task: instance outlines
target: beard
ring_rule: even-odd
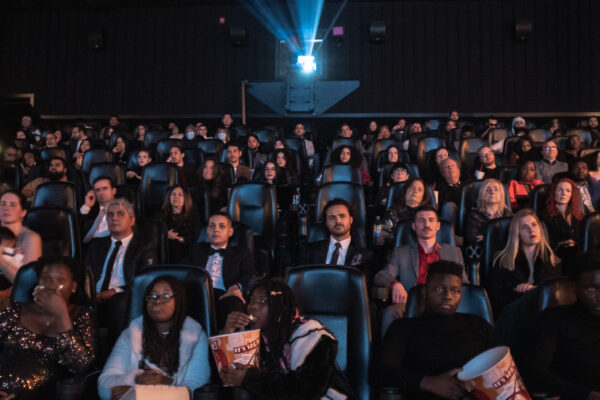
[[[49,172],[48,175],[48,179],[49,177],[50,181],[58,181],[65,176],[65,173],[63,172]]]

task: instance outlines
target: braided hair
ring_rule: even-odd
[[[184,284],[179,280],[173,277],[164,275],[156,278],[148,285],[144,294],[143,317],[142,356],[160,367],[165,369],[168,374],[172,376],[176,373],[179,367],[179,352],[181,332],[184,322],[187,316],[187,298]],[[155,323],[148,313],[147,308],[148,303],[146,299],[150,294],[155,285],[160,282],[165,282],[170,286],[174,294],[175,308],[173,318],[173,322],[168,333],[164,335],[159,332]]]
[[[294,295],[289,287],[282,280],[274,279],[264,279],[256,283],[252,292],[260,288],[264,289],[267,297],[268,311],[268,325],[265,331],[269,334],[265,336],[267,345],[261,345],[260,350],[260,355],[261,367],[266,370],[279,370],[281,367],[281,361],[284,357],[283,352],[284,347],[295,329],[302,323],[302,319],[300,318]]]

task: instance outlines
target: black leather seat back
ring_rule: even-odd
[[[583,251],[589,251],[595,249],[600,249],[600,213],[596,212],[587,216],[585,222],[583,236]]]
[[[193,318],[203,326],[207,336],[216,335],[216,324],[213,300],[212,287],[212,281],[210,276],[205,270],[192,266],[167,264],[151,266],[145,268],[136,274],[131,290],[130,300],[128,313],[130,322],[142,314],[142,309],[144,302],[143,296],[148,285],[156,278],[165,275],[174,277],[185,283],[188,300],[188,315]]]
[[[144,139],[144,148],[149,149],[154,148],[157,144],[160,141],[166,139],[172,134],[168,131],[161,130],[159,131],[148,131],[145,136]]]
[[[218,139],[212,138],[197,142],[197,148],[203,151],[206,157],[215,157],[222,150],[224,145],[222,141]]]
[[[354,224],[363,229],[367,228],[366,213],[366,209],[364,195],[361,185],[349,183],[334,183],[336,182],[322,185],[319,190],[316,201],[316,216],[317,220],[321,219],[323,209],[328,202],[336,198],[344,199],[353,205],[355,213],[354,218]]]
[[[89,173],[88,182],[90,186],[93,184],[94,180],[100,177],[109,177],[115,186],[122,185],[126,183],[125,174],[125,170],[123,166],[112,162],[108,162],[106,163],[101,163],[93,165]]]
[[[412,220],[404,220],[397,224],[395,236],[395,246],[398,247],[417,242],[416,234],[412,229]],[[446,221],[440,221],[440,230],[437,232],[436,239],[438,243],[443,243],[455,246],[456,241],[453,227],[451,223]]]
[[[238,222],[233,222],[233,226],[234,232],[232,236],[229,241],[229,244],[236,247],[247,248],[254,255],[254,239],[252,229],[248,226],[242,223]],[[205,224],[200,230],[199,235],[197,239],[197,243],[209,243],[209,241],[206,228],[208,227]]]
[[[318,319],[335,335],[338,341],[338,350],[337,361],[340,367],[344,371],[358,398],[366,400],[369,396],[368,374],[370,361],[371,325],[366,280],[363,274],[357,269],[349,267],[321,265],[319,266],[303,266],[292,269],[287,278],[287,282],[294,294],[302,312],[309,317]]]
[[[530,131],[529,130],[528,136],[535,142],[543,143],[544,142],[549,139],[552,135],[548,130],[542,129],[534,129]]]
[[[339,182],[346,182],[358,184],[362,184],[362,179],[360,169],[353,167],[349,165],[337,165],[336,164],[325,167],[323,171],[323,176],[322,183]]]
[[[440,147],[445,147],[445,143],[444,139],[438,136],[424,136],[419,139],[417,143],[416,154],[417,158],[416,162],[419,168],[426,168],[426,155],[428,151],[434,150]]]
[[[504,248],[508,239],[508,231],[512,217],[503,217],[489,221],[484,228],[484,246],[482,246],[482,253],[479,273],[480,275],[480,282],[482,286],[485,286],[487,278],[492,267],[496,253]]]
[[[538,215],[546,206],[547,197],[551,186],[551,184],[545,184],[536,186],[533,190],[533,193],[531,194],[532,198],[532,208]]]
[[[182,140],[172,139],[163,139],[157,143],[155,152],[156,156],[156,162],[164,162],[168,159],[170,155],[170,151],[171,147],[177,145],[183,150],[184,146]],[[190,161],[188,160],[184,158],[184,161]]]
[[[467,284],[463,284],[462,289],[461,302],[456,312],[475,315],[485,320],[492,325],[494,324],[493,316],[491,306],[485,289],[479,286]],[[409,290],[406,308],[406,318],[413,318],[421,315],[424,311],[425,307],[425,303],[423,294],[424,286],[420,285]]]
[[[183,151],[185,155],[184,160],[186,161],[185,162],[193,164],[197,166],[201,165],[204,161],[204,154],[200,149],[194,148],[185,148]]]
[[[262,128],[264,129],[258,129],[253,131],[253,135],[254,134],[258,137],[260,144],[268,147],[269,149],[272,146],[275,140],[276,136],[276,131],[272,129],[266,128]]]
[[[478,158],[477,153],[480,148],[484,146],[488,146],[489,144],[487,140],[478,138],[469,138],[461,141],[459,151],[459,158],[463,171],[462,170],[463,176],[468,176],[464,174],[470,174],[472,168],[474,164],[474,160]]]
[[[8,184],[12,188],[20,190],[23,183],[22,171],[19,165],[3,162],[0,165],[0,182]]]
[[[71,182],[47,182],[38,186],[34,197],[32,207],[41,207],[45,206],[54,207],[63,207],[77,213],[79,209],[78,200],[79,196],[75,184]]]
[[[42,240],[42,255],[48,257],[70,256],[76,259],[80,259],[80,244],[78,227],[76,221],[75,215],[66,208],[50,207],[37,207],[31,209],[27,214],[24,221],[25,226],[39,234]]]
[[[395,145],[399,147],[400,147],[400,143],[394,139],[389,138],[391,139],[379,139],[375,141],[373,155],[377,155],[381,153],[382,151],[384,152],[391,146]],[[399,158],[402,157],[399,153]]]
[[[554,307],[573,304],[577,299],[575,284],[566,277],[559,277],[546,280],[540,284],[538,312],[550,307]]]
[[[592,139],[591,134],[589,131],[581,129],[571,129],[566,132],[567,137],[571,135],[577,135],[581,138],[585,148],[589,148],[590,147],[592,143]]]
[[[109,163],[113,161],[113,156],[111,152],[105,149],[90,149],[84,153],[81,170],[87,175],[90,171],[93,165],[101,163]]]
[[[165,222],[161,220],[152,218],[137,218],[135,227],[138,235],[139,235],[143,244],[151,243],[156,252],[158,259],[154,261],[154,264],[159,263],[166,263],[168,260],[168,230]]]
[[[50,160],[52,158],[58,157],[64,159],[67,163],[71,160],[70,159],[67,149],[63,147],[56,147],[54,148],[47,148],[41,151],[40,154],[41,160],[46,161]]]
[[[298,152],[302,160],[306,160],[307,156],[306,154],[306,150],[303,139],[302,139],[298,137],[289,137],[285,139],[285,143],[288,149]]]
[[[144,167],[140,185],[141,203],[143,211],[141,215],[151,216],[155,214],[162,206],[168,188],[179,183],[179,179],[177,167],[172,164],[164,163],[153,163]]]
[[[490,133],[488,137],[490,145],[491,144],[505,139],[508,137],[508,133],[507,129],[499,128],[494,128]]]

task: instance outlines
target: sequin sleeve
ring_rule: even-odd
[[[59,346],[61,350],[58,360],[59,364],[64,366],[74,373],[83,373],[91,365],[95,358],[95,352],[94,329],[90,310],[87,310],[73,319],[73,329],[69,331],[64,332],[57,337]]]
[[[4,307],[0,308],[0,348],[2,348],[7,335],[12,331],[14,325],[18,318],[18,314],[16,311],[14,303],[11,302]]]

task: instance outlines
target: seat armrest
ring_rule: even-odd
[[[384,388],[380,390],[378,399],[381,400],[403,400],[403,396],[399,388]]]
[[[388,301],[390,297],[390,288],[388,287],[373,286],[372,288],[371,286],[371,298],[374,300],[384,302],[388,302]]]

